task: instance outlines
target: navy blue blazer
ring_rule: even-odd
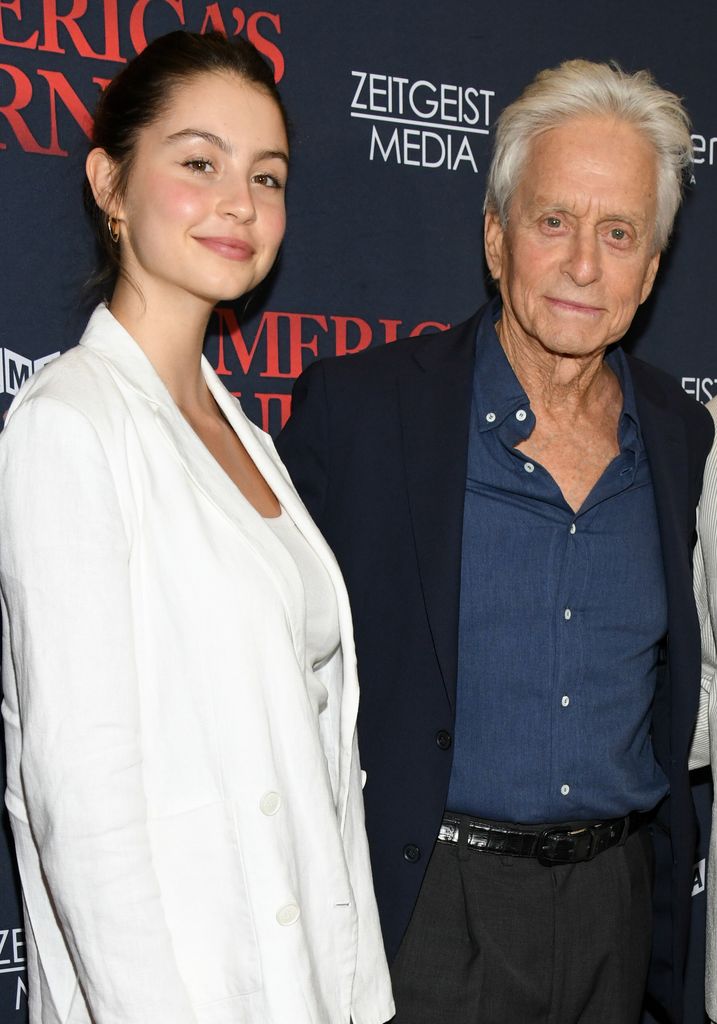
[[[276,444],[307,507],[336,554],[346,580],[353,611],[361,693],[358,727],[362,765],[368,775],[364,795],[375,885],[387,954],[393,958],[407,927],[443,815],[451,769],[458,649],[458,623],[462,522],[476,330],[482,310],[467,322],[444,332],[407,339],[349,357],[313,362],[295,384],[292,416]],[[705,460],[713,438],[712,417],[667,374],[630,357],[641,426],[651,468],[662,544],[669,605],[669,628],[653,711],[653,749],[672,786],[653,827],[656,854],[655,925],[651,986],[656,999],[679,1022],[682,1012],[682,979],[689,920],[695,823],[687,770],[688,749],[699,697],[700,635],[692,593],[691,570],[696,511]]]

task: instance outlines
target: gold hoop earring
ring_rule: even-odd
[[[113,216],[109,216],[107,222],[107,226],[109,234],[113,243],[118,243],[120,239],[119,222],[117,218]]]

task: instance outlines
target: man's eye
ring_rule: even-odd
[[[625,229],[619,228],[613,228],[611,231],[611,237],[616,240],[621,241],[626,239],[627,235]]]
[[[550,216],[545,219],[546,226],[553,228],[557,228],[561,227],[562,223],[561,218],[554,216]]]

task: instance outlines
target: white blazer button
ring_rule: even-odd
[[[366,771],[362,769],[361,772],[361,785],[362,789],[365,787],[366,783],[367,775]]]
[[[300,909],[296,904],[290,903],[281,908],[276,915],[276,919],[279,924],[283,926],[288,926],[294,924],[298,919],[300,915]]]
[[[261,811],[264,815],[271,816],[275,814],[279,809],[281,805],[281,797],[277,792],[269,791],[262,796],[259,806]]]

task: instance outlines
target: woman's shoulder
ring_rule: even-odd
[[[6,428],[16,416],[29,420],[40,413],[44,422],[56,416],[63,419],[72,418],[71,413],[84,417],[98,426],[114,416],[120,415],[125,404],[108,365],[94,350],[83,343],[96,319],[95,314],[79,342],[40,369],[24,383],[11,405],[6,418]]]

